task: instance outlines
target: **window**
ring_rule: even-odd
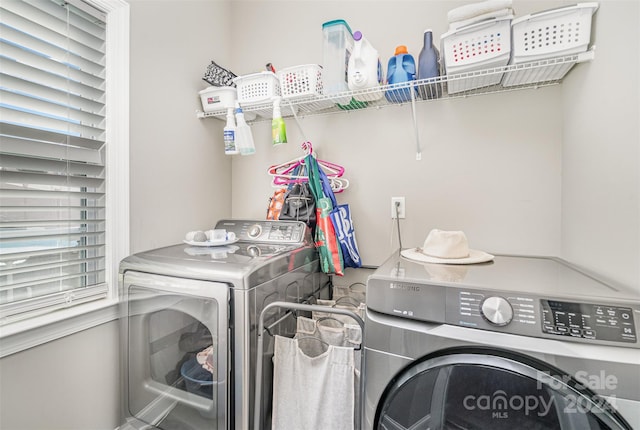
[[[122,72],[128,73],[128,7],[122,0],[97,0],[90,3],[79,0],[10,0],[0,4],[0,325],[18,321],[85,303],[114,297],[117,290],[117,263],[128,252],[128,78]]]

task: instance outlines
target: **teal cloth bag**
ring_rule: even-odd
[[[322,180],[320,174],[321,170],[315,158],[311,155],[307,155],[304,162],[307,166],[310,189],[316,201],[316,221],[315,244],[319,254],[322,272],[330,274],[343,275],[344,264],[341,250],[331,218],[331,212],[334,208],[335,197],[331,191],[331,196],[326,196],[323,190]]]

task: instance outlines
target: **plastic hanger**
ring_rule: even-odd
[[[304,142],[301,149],[305,150],[305,155],[280,164],[270,166],[266,173],[273,177],[272,184],[275,187],[280,187],[294,183],[299,183],[308,181],[308,176],[304,173],[305,167],[304,160],[308,154],[314,155],[311,142]],[[349,181],[345,178],[341,178],[345,170],[343,166],[323,160],[317,159],[318,163],[326,174],[332,189],[335,193],[343,192],[349,185]],[[302,168],[296,172],[297,166]]]

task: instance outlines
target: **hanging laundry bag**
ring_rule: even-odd
[[[347,286],[333,285],[333,292],[332,297],[336,300],[340,299],[343,297],[348,297],[359,303],[366,303],[366,284],[361,282],[357,282]]]
[[[365,319],[366,304],[357,302],[349,297],[342,297],[336,300],[317,299],[317,305],[339,308],[351,311],[363,319]],[[355,324],[356,322],[350,317],[346,315],[333,314],[322,311],[312,311],[312,319],[319,319],[323,317],[332,317],[346,324]]]
[[[275,335],[274,359],[274,372],[272,430],[326,429],[337,430],[354,430],[355,382],[354,359],[353,348],[329,345],[323,353],[316,356],[308,355],[299,340]]]
[[[337,314],[331,314],[331,316],[326,316],[315,319],[308,318],[301,316],[297,316],[297,328],[295,338],[302,341],[308,338],[312,338],[316,340],[304,344],[303,350],[313,357],[322,354],[327,345],[329,345],[353,348],[355,377],[354,378],[354,391],[355,395],[354,402],[355,407],[354,412],[354,425],[356,429],[360,429],[360,394],[359,390],[360,384],[361,351],[362,339],[362,328],[357,324],[344,323],[339,319]]]

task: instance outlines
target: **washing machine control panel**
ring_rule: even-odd
[[[634,319],[634,309],[631,307],[609,304],[579,303],[560,300],[546,299],[526,294],[501,294],[497,292],[479,290],[447,289],[447,303],[456,303],[457,307],[447,306],[446,322],[457,325],[521,335],[540,336],[553,338],[562,336],[564,339],[590,343],[637,343],[637,330]]]
[[[633,343],[637,342],[634,320],[633,309],[628,307],[620,306],[597,304],[580,303],[552,300],[541,300],[541,306],[543,323],[542,328],[544,333],[561,336],[567,336],[586,339],[616,342],[629,342]]]
[[[535,335],[539,334],[538,304],[535,298],[528,295],[518,294],[502,294],[495,292],[478,290],[454,289],[448,289],[448,303],[457,304],[455,308],[447,306],[447,322],[462,326],[501,331],[516,334]]]
[[[310,233],[305,223],[296,221],[242,220],[223,220],[218,223],[216,228],[222,228],[234,232],[236,237],[242,241],[279,244],[301,244],[310,241]]]

